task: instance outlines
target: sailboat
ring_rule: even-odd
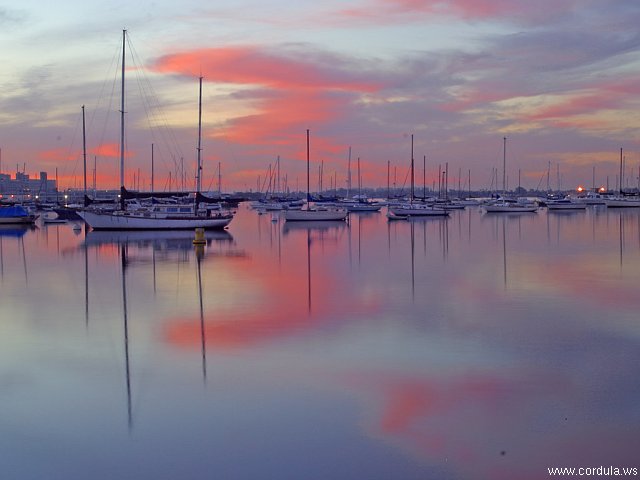
[[[630,194],[623,191],[623,180],[624,176],[623,159],[623,149],[620,147],[620,160],[619,195],[612,197],[607,197],[605,201],[607,208],[629,208],[640,207],[640,197],[636,194]]]
[[[307,128],[306,137],[307,173],[307,206],[299,210],[286,210],[284,213],[284,219],[287,221],[342,221],[346,219],[348,215],[348,211],[345,209],[331,209],[327,207],[321,207],[310,204],[311,197],[310,192],[309,169],[310,162],[309,143],[309,131]]]
[[[421,217],[432,216],[449,216],[449,212],[446,210],[422,203],[414,203],[415,198],[414,189],[414,162],[413,139],[413,135],[411,135],[411,189],[409,203],[396,206],[390,206],[388,212],[387,217],[391,219],[412,217],[417,216]]]
[[[350,212],[376,212],[380,210],[381,206],[380,204],[371,202],[366,196],[362,194],[362,184],[360,170],[360,156],[357,160],[358,190],[358,195],[351,199],[346,200],[340,203]]]
[[[538,209],[538,205],[527,202],[523,202],[516,199],[504,196],[491,203],[484,206],[485,213],[535,213]],[[506,195],[506,136],[503,139],[503,195]]]
[[[196,198],[192,204],[175,204],[163,203],[127,210],[126,198],[130,196],[124,185],[124,141],[125,58],[126,30],[123,30],[121,85],[121,126],[120,133],[121,137],[120,160],[120,208],[113,211],[108,211],[88,208],[79,213],[85,222],[94,230],[146,230],[191,229],[199,228],[210,229],[224,229],[233,219],[233,212],[223,212],[205,208],[200,208],[200,196],[201,152],[202,76],[199,79],[199,113],[197,163],[197,177]],[[158,196],[151,191],[148,196]]]

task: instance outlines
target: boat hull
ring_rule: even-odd
[[[29,216],[11,217],[0,217],[0,225],[29,225],[34,224],[38,217],[37,215],[27,215]]]
[[[536,205],[528,205],[506,204],[508,205],[500,204],[493,205],[486,205],[484,208],[486,213],[533,213],[537,212],[538,208]]]
[[[547,206],[548,210],[553,211],[567,211],[586,210],[587,205],[583,203],[576,203],[558,204],[548,203]]]
[[[636,208],[640,207],[640,200],[632,199],[618,198],[620,199],[606,199],[605,203],[608,208]]]
[[[85,211],[79,213],[83,220],[94,230],[189,230],[197,228],[212,229],[224,229],[232,220],[234,216],[230,215],[211,217],[198,216],[170,217],[159,217],[117,213],[100,213]]]
[[[448,216],[449,212],[443,209],[429,207],[402,206],[398,207],[390,207],[389,210],[393,215],[400,217],[419,216],[423,217],[428,216]]]
[[[347,210],[286,210],[283,216],[286,221],[341,221],[346,219],[348,215]]]

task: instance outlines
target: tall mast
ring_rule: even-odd
[[[307,129],[306,134],[306,148],[307,170],[307,202],[310,202],[311,197],[310,194],[310,154],[309,149],[310,151],[309,140],[309,129]]]
[[[390,199],[390,160],[388,160],[387,163],[387,199]]]
[[[154,189],[154,145],[152,142],[151,147],[151,181],[150,188],[153,193]]]
[[[120,186],[124,188],[124,169],[125,147],[125,52],[126,34],[126,30],[123,30],[122,58],[121,81],[121,111],[120,109],[121,117],[120,142]],[[121,199],[121,204],[124,205],[124,198]]]
[[[423,200],[426,200],[426,155],[424,155],[423,158]]]
[[[351,185],[352,181],[351,176],[351,147],[350,145],[348,152],[348,162],[347,183],[347,198],[351,197],[350,196]]]
[[[93,195],[95,199],[97,196],[97,190],[96,186],[97,176],[97,166],[96,168],[97,160],[97,156],[94,155],[93,175]]]
[[[277,193],[279,196],[281,192],[280,185],[280,157],[278,154],[277,159],[277,183],[276,187]]]
[[[84,182],[83,189],[85,198],[87,195],[87,167],[86,146],[86,142],[85,119],[85,107],[86,106],[82,105],[82,123],[83,145],[83,178]],[[86,201],[86,198],[83,200]]]
[[[196,191],[199,192],[201,191],[201,172],[202,168],[201,163],[201,140],[202,118],[202,82],[203,78],[201,75],[199,78],[199,105],[198,128],[198,135],[197,158],[197,163],[196,186]]]
[[[410,197],[410,201],[413,202],[414,198],[414,137],[412,133],[411,138],[411,186]]]
[[[506,193],[506,144],[507,138],[503,136],[503,180],[502,178],[503,193],[507,194]]]
[[[623,148],[620,148],[620,175],[619,188],[620,194],[622,194],[623,188]]]
[[[360,161],[360,157],[357,157],[357,165],[358,185],[358,193],[359,199],[360,201],[361,193],[361,178]]]

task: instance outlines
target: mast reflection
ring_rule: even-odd
[[[335,241],[339,241],[343,230],[350,230],[347,223],[343,221],[306,221],[304,222],[285,222],[283,228],[283,233],[285,236],[299,233],[306,234],[307,266],[307,305],[308,315],[312,312],[312,247],[316,242],[323,248],[326,241],[330,240]]]

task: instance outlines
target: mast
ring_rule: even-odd
[[[276,191],[279,196],[281,194],[280,181],[280,157],[278,154],[277,159],[277,178]]]
[[[202,119],[202,82],[203,78],[201,75],[199,78],[199,99],[198,130],[197,160],[196,187],[196,191],[199,192],[201,191],[201,173],[202,169],[201,162],[201,141]]]
[[[351,176],[351,146],[349,146],[348,155],[348,162],[347,183],[347,198],[351,197],[350,196],[351,184],[352,181]]]
[[[123,211],[125,208],[125,201],[123,193],[124,185],[124,169],[125,147],[125,54],[126,34],[126,30],[123,30],[122,57],[121,80],[121,107],[120,111],[121,115],[120,136],[120,182],[121,192],[120,205]]]
[[[96,184],[97,180],[97,156],[94,155],[93,175],[93,192],[94,200],[97,196],[97,188]]]
[[[503,136],[503,180],[502,178],[503,193],[506,194],[506,144],[507,138]]]
[[[153,193],[154,189],[154,145],[152,142],[151,147],[151,181],[150,188]]]
[[[623,148],[620,148],[620,172],[619,191],[621,195],[623,191]]]
[[[423,158],[423,200],[426,200],[426,155],[424,155]]]
[[[448,179],[449,181],[448,172],[448,162],[446,162],[445,165],[445,183],[444,181],[445,187],[445,193],[444,191],[445,196],[445,200],[448,200]]]
[[[85,107],[86,106],[82,105],[82,127],[83,149],[83,183],[84,201],[86,201],[87,191],[87,162],[86,141],[85,118]]]
[[[388,160],[387,163],[387,199],[390,199],[390,160]]]
[[[412,203],[414,199],[414,137],[412,133],[411,138],[411,183],[410,198],[410,202]]]
[[[360,200],[361,196],[361,187],[362,189],[361,180],[360,160],[360,157],[357,157],[357,164],[358,184],[358,200]]]
[[[306,134],[306,148],[307,170],[307,202],[310,202],[311,197],[310,194],[310,158],[309,133],[309,129],[307,129]]]

